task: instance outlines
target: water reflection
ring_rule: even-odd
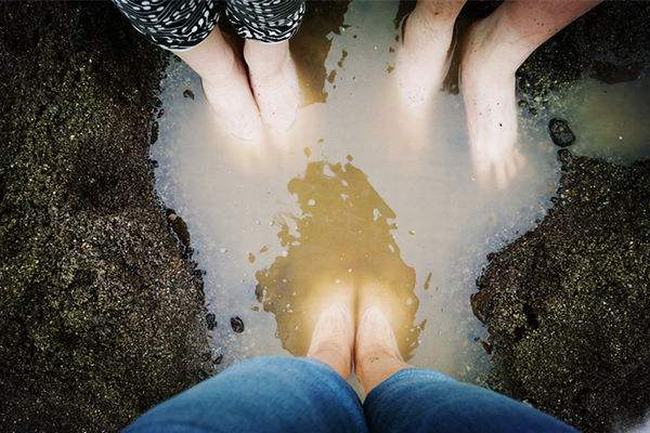
[[[389,313],[402,355],[407,359],[418,343],[419,329],[414,323],[419,301],[415,293],[415,271],[402,260],[400,250],[391,233],[396,228],[394,212],[372,187],[364,173],[349,162],[333,164],[319,161],[309,163],[304,175],[292,179],[288,185],[289,192],[296,196],[301,212],[299,216],[281,216],[275,223],[279,228],[278,237],[286,252],[275,259],[270,267],[256,273],[258,299],[264,304],[264,310],[273,313],[277,322],[277,331],[284,348],[296,355],[303,355],[307,352],[317,315],[333,291],[341,290],[375,290],[377,296],[390,301],[391,308]]]

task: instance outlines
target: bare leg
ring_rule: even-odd
[[[261,131],[261,122],[257,105],[251,91],[244,65],[238,60],[232,49],[224,39],[219,30],[215,29],[204,41],[187,51],[174,52],[200,75],[206,97],[218,121],[235,136],[248,139],[257,137]]]
[[[355,348],[355,372],[364,390],[367,394],[378,385],[396,372],[409,367],[400,354],[394,332],[386,316],[380,308],[375,306],[364,309],[359,319]]]
[[[473,25],[468,34],[461,64],[461,82],[465,103],[470,144],[476,175],[483,184],[494,179],[498,187],[503,187],[513,178],[523,161],[515,149],[517,134],[517,115],[515,93],[515,71],[536,48],[575,19],[597,4],[600,0],[508,0],[491,15]]]
[[[353,290],[345,290],[343,296],[336,296],[325,304],[315,326],[307,356],[320,361],[331,367],[344,378],[348,378],[351,372],[355,330],[353,315]]]
[[[415,9],[405,22],[403,43],[397,52],[396,73],[401,93],[408,105],[413,106],[421,106],[432,98],[435,91],[439,89],[448,68],[448,54],[452,39],[455,20],[466,0],[419,0]]]
[[[394,328],[399,323],[401,310],[400,303],[390,296],[390,292],[383,290],[376,286],[368,285],[359,292],[358,316],[355,346],[355,372],[362,386],[367,394],[379,384],[396,372],[409,367],[402,357]]]
[[[244,56],[249,67],[252,88],[263,119],[265,123],[275,129],[284,130],[291,126],[295,119],[300,101],[299,83],[295,64],[290,54],[288,41],[270,44],[252,40],[247,40],[244,47]]]

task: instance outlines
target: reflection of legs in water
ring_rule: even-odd
[[[405,20],[404,27],[403,42],[398,51],[397,56],[396,72],[401,95],[405,98],[405,102],[412,107],[422,106],[431,99],[435,91],[440,87],[448,66],[448,55],[453,33],[454,22],[466,0],[420,0],[412,14]]]
[[[296,432],[335,433],[399,432],[404,433],[455,433],[461,431],[471,433],[511,433],[525,431],[531,433],[575,433],[574,429],[530,407],[485,389],[461,383],[435,371],[412,368],[402,360],[392,321],[402,307],[377,294],[386,292],[367,289],[360,297],[356,341],[353,347],[355,329],[353,296],[334,296],[324,302],[316,324],[307,358],[279,357],[262,357],[242,362],[155,407],[126,428],[127,433],[162,431],[181,433],[245,431],[249,432],[286,433]],[[344,379],[348,376],[353,352],[355,352],[356,370],[362,385],[368,394],[363,406],[352,388]]]
[[[515,93],[515,72],[528,56],[545,41],[599,2],[598,0],[507,0],[493,14],[473,25],[468,33],[461,62],[461,85],[465,102],[471,151],[476,174],[481,182],[494,180],[502,188],[514,175],[523,162],[522,158],[516,151],[514,146],[517,138],[517,115]]]

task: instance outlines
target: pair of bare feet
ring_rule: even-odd
[[[320,361],[330,366],[344,378],[348,378],[354,370],[365,392],[368,393],[386,379],[396,372],[409,367],[402,357],[390,317],[390,307],[377,291],[370,289],[356,294],[351,289],[327,299],[317,317],[307,356]]]
[[[299,84],[295,64],[290,54],[288,41],[271,44],[250,40],[245,41],[242,61],[233,48],[224,38],[219,29],[215,29],[205,40],[190,50],[175,53],[200,75],[205,95],[217,122],[222,128],[238,138],[255,139],[261,135],[264,125],[276,130],[286,130],[295,120],[300,100]]]
[[[461,43],[460,62],[460,82],[464,100],[471,154],[475,174],[479,182],[504,187],[523,166],[524,161],[515,146],[517,139],[517,109],[515,93],[515,72],[531,53],[544,42],[576,18],[597,4],[601,0],[506,0],[492,14],[472,25]],[[466,0],[419,0],[415,9],[404,24],[403,43],[398,52],[396,71],[401,92],[408,107],[417,108],[429,103],[441,86],[449,67],[455,21]]]

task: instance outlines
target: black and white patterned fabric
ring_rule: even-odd
[[[244,38],[257,40],[265,42],[279,42],[290,38],[298,29],[306,9],[304,0],[227,0],[226,5],[226,14],[229,20],[239,35]]]
[[[246,38],[270,43],[283,41],[290,38],[298,30],[306,9],[304,0],[227,0],[223,1],[213,0],[112,0],[138,31],[147,36],[155,43],[164,48],[180,51],[190,49],[206,38],[214,28],[223,12],[239,36]]]

